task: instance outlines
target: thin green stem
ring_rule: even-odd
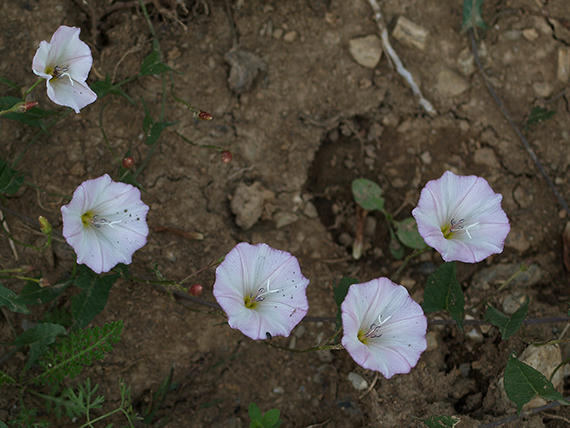
[[[504,289],[508,285],[512,282],[524,271],[528,270],[529,266],[525,265],[526,264],[521,264],[519,270],[512,275],[496,290],[489,295],[484,299],[479,302],[467,310],[470,311],[479,307],[485,304],[494,296]]]
[[[173,132],[189,144],[199,147],[213,149],[222,152],[224,149],[220,147],[213,145],[201,145],[193,142],[185,137],[177,131],[174,130]]]
[[[42,252],[48,247],[52,240],[51,234],[50,236],[48,236],[48,240],[46,244],[45,244],[41,247],[37,247],[33,245],[24,243],[14,238],[12,234],[8,232],[4,225],[5,220],[0,223],[3,230],[6,235],[14,242],[27,248],[33,249],[41,253]]]
[[[29,93],[31,93],[34,88],[41,82],[46,79],[42,78],[39,78],[33,85],[24,92],[22,99],[22,101],[25,101],[25,99]]]
[[[99,124],[103,137],[108,149],[112,155],[118,163],[122,163],[120,159],[112,148],[104,130],[103,123],[103,112],[105,108],[111,101],[111,100],[107,102],[101,107],[99,114]]]
[[[397,280],[396,279],[406,266],[410,260],[414,257],[419,255],[425,252],[430,249],[432,248],[428,246],[423,247],[425,248],[419,249],[414,250],[412,253],[407,256],[402,264],[398,269],[391,277],[390,279],[393,281]]]

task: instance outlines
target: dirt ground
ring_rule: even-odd
[[[142,199],[149,205],[149,243],[135,254],[132,270],[147,278],[154,262],[166,277],[181,280],[244,241],[267,244],[295,255],[308,279],[309,317],[331,317],[337,313],[330,288],[334,280],[347,275],[364,281],[393,274],[401,263],[390,255],[388,226],[381,215],[372,214],[366,226],[366,254],[357,262],[350,257],[356,222],[349,183],[360,176],[379,182],[385,193],[387,210],[402,218],[409,216],[425,183],[447,170],[486,177],[494,191],[500,193],[512,227],[504,252],[476,265],[458,265],[458,275],[470,307],[498,285],[494,281],[477,279],[482,272],[489,275],[500,266],[534,259],[533,277],[501,292],[492,301],[500,310],[508,299],[530,297],[530,318],[566,315],[570,293],[562,255],[562,233],[568,219],[512,129],[504,119],[468,56],[469,36],[461,31],[462,1],[385,0],[380,4],[387,23],[401,15],[428,31],[424,50],[393,38],[392,44],[438,113],[429,116],[384,55],[373,69],[358,64],[351,54],[348,41],[379,32],[366,0],[230,0],[231,21],[224,0],[155,0],[147,5],[168,65],[183,74],[173,74],[173,94],[214,115],[213,121],[201,122],[168,94],[165,120],[178,123],[163,133],[153,158],[139,179],[145,188]],[[158,413],[154,427],[248,427],[247,407],[253,401],[264,411],[278,407],[285,427],[422,427],[415,419],[444,414],[461,417],[461,427],[477,426],[515,413],[516,408],[501,396],[499,382],[510,352],[521,353],[529,342],[558,338],[564,323],[525,327],[517,337],[502,342],[497,328],[478,330],[465,337],[452,326],[429,326],[430,346],[411,373],[387,380],[357,366],[346,352],[292,354],[253,341],[225,325],[223,316],[192,312],[207,307],[179,300],[151,286],[119,281],[112,289],[107,306],[93,324],[124,320],[122,339],[104,361],[85,369],[81,378],[91,377],[111,404],[117,404],[120,377],[131,387],[135,409],[142,413],[172,366],[176,384]],[[557,111],[552,119],[526,129],[526,136],[565,200],[570,201],[570,117],[568,84],[557,77],[558,50],[570,47],[570,9],[567,0],[486,0],[482,13],[490,27],[482,33],[481,55],[489,80],[521,129],[534,106]],[[102,126],[114,151],[123,156],[129,148],[138,163],[145,157],[142,98],[157,118],[163,94],[159,77],[140,77],[124,88],[137,104],[110,95],[64,119],[30,147],[19,166],[29,181],[50,194],[26,185],[2,204],[33,219],[43,214],[61,232],[61,206],[82,181],[117,171],[117,164],[103,141]],[[0,75],[25,87],[36,81],[30,65],[37,46],[63,24],[82,28],[81,38],[90,45],[94,59],[89,84],[108,76],[115,82],[136,75],[153,41],[136,1],[102,0],[3,0],[0,5]],[[54,283],[72,268],[74,254],[60,237],[44,255],[18,247],[18,262],[3,236],[0,255],[3,268],[33,263]],[[228,84],[230,66],[225,56],[231,49],[254,53],[264,64],[254,81],[237,92]],[[420,303],[427,277],[443,260],[433,251],[410,263],[399,280]],[[332,322],[302,322],[288,338],[273,338],[275,344],[303,349],[313,346],[335,330]],[[35,130],[5,119],[0,122],[0,157],[14,160]],[[559,408],[504,425],[510,427],[568,427],[569,409]],[[25,322],[41,320],[42,308],[31,317],[5,312],[0,319],[0,343],[14,340],[6,316],[20,333]],[[6,215],[14,236],[25,242],[41,242],[41,237],[20,218]],[[6,386],[0,393],[0,420],[10,420],[18,411],[14,392]],[[187,144],[173,130],[195,143],[214,145],[233,151],[233,162],[222,164],[219,152]],[[195,276],[205,289],[201,298],[212,303],[213,269]],[[0,368],[16,377],[25,363],[25,353],[19,353]],[[375,386],[367,393],[356,390],[347,378],[354,371]],[[205,239],[195,241],[171,232],[155,232],[159,227],[202,233]],[[42,108],[53,108],[41,85],[32,93]],[[231,201],[249,189],[248,197],[231,212]],[[55,427],[77,427],[80,422],[52,421]],[[13,89],[1,85],[0,96],[19,96]],[[69,294],[57,304],[69,310]],[[257,199],[258,214],[245,209]],[[5,282],[17,292],[22,282]],[[559,390],[568,396],[568,380]],[[0,345],[1,356],[11,348]],[[469,314],[482,320],[482,311]]]

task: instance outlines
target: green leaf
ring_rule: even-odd
[[[461,30],[464,31],[477,27],[482,28],[489,28],[487,24],[484,21],[482,15],[482,7],[484,0],[464,0],[463,5],[463,21],[461,26]]]
[[[21,91],[21,88],[15,83],[4,77],[0,76],[0,83],[2,83],[6,85],[19,92]]]
[[[397,238],[395,233],[394,232],[391,227],[389,228],[390,238],[389,248],[391,255],[397,260],[402,260],[405,254],[405,249]]]
[[[457,417],[453,416],[448,416],[445,415],[441,416],[433,416],[428,419],[420,419],[424,424],[430,428],[452,428],[456,426],[461,420]]]
[[[157,50],[152,50],[143,61],[140,72],[139,71],[139,76],[145,76],[149,75],[160,74],[167,71],[175,71],[160,60],[160,56]]]
[[[75,281],[75,285],[82,289],[82,292],[72,298],[71,312],[75,320],[74,329],[80,329],[88,325],[104,308],[108,299],[109,292],[112,286],[120,276],[120,274],[105,275],[101,276],[96,274],[84,265],[80,265],[79,270],[79,274]]]
[[[16,383],[15,379],[14,379],[10,376],[4,372],[0,371],[0,386],[4,384],[5,383],[13,384]],[[0,427],[1,428],[1,424]]]
[[[260,409],[256,403],[252,402],[249,406],[248,412],[251,420],[254,421],[261,421],[262,417],[262,414]]]
[[[415,220],[413,217],[409,217],[401,221],[396,222],[397,231],[396,232],[397,236],[401,243],[409,248],[416,249],[422,249],[426,247],[426,243],[420,235],[418,231],[417,225]]]
[[[557,400],[563,404],[569,404],[558,391],[555,390],[551,382],[541,373],[532,367],[518,360],[513,353],[507,363],[504,376],[504,385],[507,395],[517,406],[517,410],[519,415],[524,405],[537,395],[548,400]]]
[[[342,313],[340,308],[348,292],[350,286],[359,282],[358,279],[347,277],[342,277],[338,284],[333,281],[333,291],[334,299],[338,307],[336,318],[336,326],[335,330],[337,330],[341,327],[342,323]]]
[[[271,409],[265,413],[261,421],[263,426],[268,428],[272,428],[277,422],[279,418],[280,412],[278,409]]]
[[[48,349],[48,345],[52,344],[58,335],[61,335],[67,333],[64,327],[58,324],[45,323],[41,323],[26,331],[15,340],[12,344],[15,345],[30,345],[30,351],[28,357],[28,361],[24,369],[25,372],[30,368],[37,359],[45,354]]]
[[[26,306],[18,303],[16,303],[17,295],[12,290],[8,289],[0,284],[0,306],[5,306],[13,312],[21,313],[25,314],[29,314],[30,312]]]
[[[463,325],[464,307],[464,295],[460,285],[456,277],[456,267],[455,262],[447,262],[442,265],[433,273],[429,276],[424,293],[424,300],[422,307],[426,313],[436,312],[442,310],[448,311],[457,324],[461,332],[464,333]]]
[[[489,306],[484,316],[484,321],[491,321],[492,324],[498,327],[502,335],[502,341],[507,339],[516,333],[522,324],[527,314],[529,307],[529,301],[527,298],[524,303],[514,313],[511,318],[494,308]]]
[[[24,173],[19,172],[10,168],[4,160],[0,158],[0,193],[8,195],[12,195],[17,192],[23,183],[24,179]]]
[[[382,196],[382,190],[379,185],[368,179],[362,178],[353,180],[352,185],[352,191],[355,201],[363,208],[370,211],[375,210],[384,211],[384,200]]]
[[[151,145],[155,144],[158,140],[162,131],[168,127],[173,125],[179,123],[179,121],[175,122],[154,122],[151,115],[149,110],[143,98],[142,100],[143,106],[145,110],[145,116],[143,120],[143,130],[145,137],[145,145]]]
[[[7,426],[4,422],[0,421],[0,428],[9,428],[8,425]]]
[[[116,95],[122,96],[128,101],[133,104],[136,104],[134,100],[125,92],[121,88],[121,83],[115,84],[112,83],[109,76],[107,75],[104,81],[97,81],[90,85],[91,89],[97,94],[98,98],[102,98],[110,93]]]
[[[529,117],[526,122],[525,130],[528,130],[531,125],[542,123],[544,121],[549,119],[557,113],[553,110],[548,110],[539,106],[535,106],[532,110]]]
[[[94,360],[103,360],[106,352],[110,352],[115,344],[120,340],[120,335],[123,328],[123,321],[118,321],[105,324],[102,328],[97,326],[89,327],[71,333],[57,341],[55,345],[51,347],[43,358],[39,360],[39,364],[42,368],[43,372],[33,380],[37,383],[48,383],[52,384],[61,383],[66,376],[74,378],[81,373],[83,366],[91,365]]]
[[[14,299],[14,303],[22,305],[36,305],[48,303],[52,301],[56,298],[74,281],[69,280],[62,283],[59,283],[52,286],[42,287],[35,281],[28,281],[24,287],[20,295]]]

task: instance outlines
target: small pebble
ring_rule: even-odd
[[[437,336],[434,331],[429,331],[426,336],[427,346],[427,350],[430,351],[434,350],[438,348],[438,343]]]
[[[290,43],[294,42],[297,38],[298,34],[296,31],[289,31],[283,36],[283,40],[286,42]]]
[[[351,371],[348,375],[348,380],[350,381],[354,388],[360,391],[364,390],[368,388],[368,384],[366,380],[356,373],[352,372]]]
[[[276,394],[280,394],[280,395],[285,393],[284,387],[278,386],[271,391]]]

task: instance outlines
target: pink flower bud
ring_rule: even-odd
[[[213,116],[209,113],[204,111],[200,111],[197,116],[200,120],[207,121],[212,120],[213,118]]]
[[[50,281],[47,278],[43,277],[39,280],[39,286],[43,288],[43,287],[47,287],[51,285]]]
[[[31,109],[37,105],[39,103],[36,101],[31,101],[29,102],[22,102],[17,104],[17,107],[15,111],[19,113],[23,113]]]
[[[127,157],[122,160],[122,165],[125,169],[129,169],[133,167],[135,162],[133,158],[131,157]]]
[[[200,284],[193,284],[190,288],[190,294],[194,296],[196,296],[200,295],[203,291],[203,286]]]
[[[232,161],[233,157],[233,156],[232,152],[228,150],[225,150],[221,152],[221,159],[224,163],[228,164]]]

